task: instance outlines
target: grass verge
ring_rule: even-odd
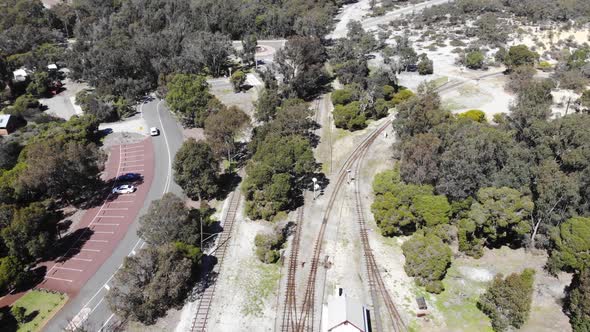
[[[20,332],[26,332],[41,331],[46,323],[56,314],[67,301],[68,299],[67,295],[38,290],[32,290],[26,294],[14,303],[13,306],[19,306],[26,309],[27,322],[23,324],[19,324],[17,331]]]

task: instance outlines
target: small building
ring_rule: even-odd
[[[0,114],[0,136],[5,136],[11,134],[15,130],[17,126],[17,122],[15,117],[10,115],[8,115]]]
[[[371,332],[369,310],[361,303],[349,297],[339,289],[337,296],[333,297],[324,308],[324,315],[322,325],[322,332]]]
[[[27,80],[28,75],[27,71],[23,68],[13,71],[13,75],[14,79],[12,79],[16,82],[23,82]]]
[[[47,68],[50,72],[53,71],[57,71],[58,69],[57,65],[55,64],[49,64],[47,67]]]

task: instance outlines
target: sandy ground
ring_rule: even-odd
[[[571,40],[580,45],[590,42],[590,25],[582,29],[574,29],[563,31],[557,28],[553,28],[543,31],[535,26],[519,26],[524,32],[520,35],[515,35],[510,44],[513,45],[523,44],[534,49],[541,54],[552,49],[552,45],[562,50],[562,46],[558,46],[559,41]]]
[[[61,118],[67,120],[75,115],[81,115],[82,111],[78,105],[74,104],[75,100],[75,95],[89,86],[85,83],[78,83],[67,78],[61,82],[63,82],[63,86],[65,90],[51,98],[47,98],[39,99],[40,103],[48,107],[47,112]]]

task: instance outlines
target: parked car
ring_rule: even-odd
[[[136,189],[136,187],[132,185],[121,185],[114,188],[113,187],[112,193],[115,194],[126,194],[133,193]]]
[[[122,175],[117,178],[118,181],[125,181],[123,182],[130,181],[135,181],[140,179],[141,178],[141,174],[137,173],[127,173]]]
[[[150,135],[153,136],[158,136],[159,134],[159,129],[155,127],[151,127],[153,128],[150,128]]]

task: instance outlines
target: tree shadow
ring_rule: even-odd
[[[37,310],[34,311],[30,313],[31,314],[26,315],[24,322],[26,323],[32,321],[40,312]]]
[[[226,173],[222,174],[219,178],[219,189],[216,194],[215,198],[220,201],[224,200],[228,197],[230,193],[234,191],[242,180],[241,176],[235,172]]]
[[[80,249],[91,237],[94,233],[94,231],[87,227],[77,229],[77,230],[65,236],[59,240],[55,249],[50,252],[46,257],[47,260],[56,260],[56,262],[64,262],[68,260],[72,257],[76,255],[81,251]]]
[[[17,285],[11,292],[11,294],[16,293],[24,292],[28,290],[32,289],[42,282],[43,282],[47,271],[47,267],[43,266],[38,266],[38,267],[30,269],[24,280]]]
[[[193,272],[193,280],[194,286],[190,293],[188,294],[187,299],[188,301],[193,302],[197,300],[200,296],[207,288],[212,286],[218,280],[219,274],[213,270],[218,261],[217,257],[210,255],[204,255],[201,259],[201,261]]]
[[[10,307],[8,306],[3,306],[5,307],[0,308],[0,324],[2,331],[9,332],[16,332],[18,329],[18,323],[10,311]]]

